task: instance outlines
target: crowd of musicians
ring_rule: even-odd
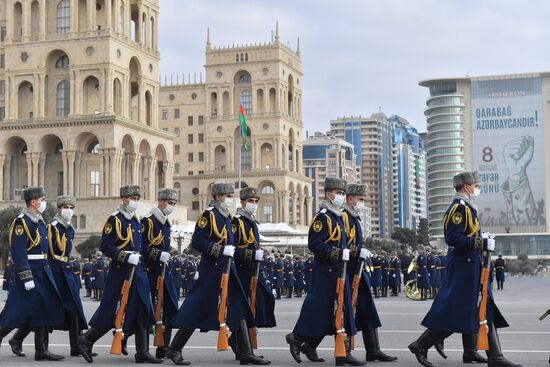
[[[271,361],[254,353],[260,343],[256,329],[275,327],[275,299],[305,296],[295,328],[285,337],[294,361],[301,363],[302,355],[312,362],[323,362],[316,349],[325,336],[334,336],[335,365],[361,366],[370,361],[392,362],[398,359],[381,351],[378,336],[381,325],[374,298],[396,296],[413,281],[420,294],[420,299],[436,299],[423,323],[429,329],[409,347],[421,365],[431,367],[426,351],[433,345],[444,357],[443,340],[454,332],[463,334],[465,362],[488,362],[490,366],[520,366],[502,357],[496,328],[507,326],[489,291],[485,321],[489,337],[487,359],[478,354],[475,339],[482,316],[473,312],[457,315],[458,326],[436,317],[452,308],[448,302],[466,294],[475,294],[476,309],[481,269],[481,254],[494,251],[494,239],[480,230],[470,192],[477,187],[477,174],[465,173],[455,176],[457,196],[445,217],[446,230],[463,233],[446,238],[450,254],[418,245],[417,254],[398,257],[396,251],[374,253],[365,248],[361,218],[367,196],[366,185],[348,184],[344,180],[330,177],[325,180],[325,197],[308,230],[308,253],[304,257],[277,253],[269,254],[261,248],[256,213],[260,198],[258,190],[250,188],[240,189],[236,214],[231,212],[235,199],[234,184],[220,182],[212,184],[212,202],[199,216],[190,246],[201,256],[182,255],[170,250],[170,217],[179,196],[174,189],[160,189],[157,194],[158,205],[142,218],[135,216],[141,196],[139,185],[120,187],[121,203],[107,219],[102,230],[100,252],[81,262],[69,258],[75,233],[71,220],[77,201],[68,195],[56,198],[57,213],[51,223],[45,223],[42,214],[46,207],[46,194],[42,186],[24,189],[25,208],[13,221],[9,230],[10,262],[3,285],[9,294],[0,316],[0,341],[13,331],[9,344],[14,355],[24,356],[23,339],[34,331],[35,361],[59,361],[65,357],[48,351],[49,335],[54,330],[67,331],[71,357],[80,356],[90,363],[97,354],[93,352],[94,342],[113,331],[112,354],[128,354],[126,344],[129,337],[135,337],[135,362],[158,364],[167,359],[178,365],[190,365],[184,357],[184,348],[196,330],[218,332],[218,350],[231,349],[241,364],[268,365]],[[83,283],[88,297],[100,303],[89,321],[84,315],[80,293]],[[359,331],[366,351],[366,361],[353,357]],[[151,354],[149,336],[151,329],[154,333],[155,354]],[[463,269],[455,263],[464,261],[477,266]],[[498,260],[497,273],[504,272],[504,261]],[[477,284],[459,284],[472,277]]]

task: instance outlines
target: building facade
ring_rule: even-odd
[[[278,28],[271,43],[222,47],[212,47],[208,33],[206,47],[205,82],[195,80],[162,86],[160,90],[160,127],[176,135],[174,150],[174,186],[180,190],[182,202],[190,207],[190,219],[196,218],[208,205],[211,199],[210,187],[213,182],[221,180],[238,183],[240,162],[242,185],[256,187],[261,191],[261,199],[257,215],[260,222],[284,222],[294,226],[306,226],[311,219],[312,207],[311,180],[303,174],[302,157],[302,78],[299,42],[297,50],[292,50],[280,42]],[[247,137],[250,142],[249,150],[243,150],[241,131],[239,123],[239,109],[242,104],[248,126]]]
[[[430,89],[425,112],[428,124],[428,197],[431,234],[442,244],[442,217],[453,197],[452,177],[462,170],[474,170],[479,173],[481,194],[476,203],[481,224],[485,231],[495,233],[497,237],[497,250],[508,256],[522,253],[542,257],[550,255],[549,233],[546,214],[550,208],[547,198],[550,194],[549,176],[550,168],[550,146],[546,143],[550,138],[550,129],[546,128],[550,122],[550,72],[456,78],[442,78],[423,81],[419,84]]]
[[[359,175],[356,165],[356,158],[353,145],[333,136],[317,132],[308,137],[303,143],[303,163],[306,176],[312,179],[313,209],[316,212],[319,208],[320,202],[324,197],[324,181],[326,177],[336,177],[345,179],[349,183],[356,183],[360,182]]]
[[[158,123],[159,87],[158,66],[159,62],[158,41],[159,1],[100,0],[22,1],[4,0],[0,2],[1,41],[0,46],[0,156],[0,208],[21,204],[21,189],[31,185],[44,185],[50,201],[60,194],[75,195],[78,200],[76,211],[79,219],[76,223],[78,239],[100,232],[106,218],[118,203],[119,186],[126,184],[141,184],[144,202],[141,213],[153,204],[158,187],[171,187],[173,174],[173,135],[161,130]],[[186,220],[186,210],[180,207],[175,213],[174,220]]]
[[[343,117],[331,121],[330,131],[333,135],[350,143],[354,146],[361,183],[368,185],[369,191],[367,205],[372,208],[371,219],[372,236],[376,238],[390,238],[393,227],[392,162],[392,146],[391,123],[384,113],[376,113],[368,117]]]
[[[426,181],[426,155],[423,142],[415,128],[411,126],[407,120],[399,116],[394,115],[389,118],[392,125],[392,157],[393,207],[394,227],[409,228],[416,230],[421,218],[427,218]]]

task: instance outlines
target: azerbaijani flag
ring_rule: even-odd
[[[242,146],[243,151],[248,151],[250,142],[247,134],[248,130],[248,126],[245,117],[244,109],[242,105],[240,105],[240,109],[239,120],[241,128]]]

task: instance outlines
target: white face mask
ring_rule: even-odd
[[[256,212],[258,207],[258,204],[252,203],[246,203],[245,207],[244,208],[249,214],[254,215],[255,215]]]
[[[355,207],[356,210],[360,211],[364,211],[366,207],[365,203],[361,201],[358,201]]]
[[[480,193],[481,193],[481,189],[478,187],[476,187],[471,195],[471,198],[474,199],[478,197],[479,197]]]
[[[44,200],[42,201],[41,201],[40,205],[37,209],[38,212],[42,214],[46,209],[47,205],[46,201]]]
[[[164,211],[164,215],[168,216],[174,211],[175,207],[174,205],[169,205],[169,204],[164,208],[163,213]]]
[[[138,203],[140,203],[136,200],[130,200],[126,208],[127,208],[128,211],[132,213],[136,211],[138,207]]]
[[[65,209],[61,209],[61,216],[66,222],[70,222],[71,219],[74,213],[74,211],[75,210],[71,209],[63,208]]]
[[[223,202],[222,201],[221,206],[228,210],[233,206],[234,199],[232,198],[225,198]]]
[[[345,201],[345,195],[336,194],[333,200],[332,199],[332,204],[339,208],[342,206]]]

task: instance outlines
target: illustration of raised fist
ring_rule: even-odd
[[[526,176],[526,169],[533,157],[534,151],[534,138],[531,136],[523,136],[512,140],[505,145],[504,154],[505,163],[508,170],[510,185],[510,189],[516,187]]]

